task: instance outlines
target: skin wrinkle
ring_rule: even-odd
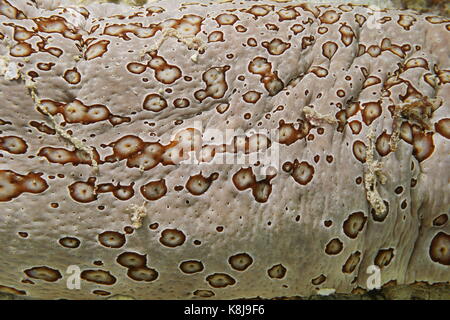
[[[66,52],[58,60],[58,71],[41,72],[28,90],[38,108],[42,99],[65,101],[72,95],[88,106],[104,103],[111,112],[132,118],[130,122],[115,126],[105,121],[69,124],[64,130],[75,130],[74,137],[86,135],[86,144],[98,150],[101,175],[95,176],[86,164],[58,163],[37,157],[11,165],[8,159],[22,159],[2,151],[0,170],[9,169],[22,175],[37,169],[45,173],[42,177],[49,185],[49,191],[41,194],[23,194],[11,201],[0,203],[5,212],[0,218],[0,236],[11,244],[4,254],[17,273],[0,274],[0,285],[12,286],[38,297],[98,298],[91,293],[96,283],[82,282],[83,292],[68,292],[64,287],[66,263],[82,264],[84,272],[93,258],[103,260],[105,267],[94,267],[111,273],[118,281],[113,286],[100,289],[135,298],[196,298],[195,290],[212,290],[216,298],[308,296],[331,289],[349,293],[357,287],[365,288],[367,266],[373,264],[379,250],[394,249],[394,258],[382,271],[382,285],[392,279],[401,284],[417,281],[442,282],[448,266],[431,260],[428,248],[437,231],[448,232],[448,226],[431,229],[426,221],[445,207],[445,197],[437,198],[429,179],[441,183],[446,174],[435,177],[430,167],[442,158],[449,142],[433,128],[436,121],[448,117],[448,105],[445,101],[447,84],[425,89],[425,95],[442,98],[443,104],[431,118],[435,150],[428,158],[415,161],[412,145],[399,138],[397,150],[382,156],[375,142],[384,131],[394,137],[392,125],[397,119],[414,121],[409,114],[392,116],[387,108],[391,103],[400,106],[397,94],[406,94],[405,84],[394,85],[392,95],[385,100],[380,85],[362,89],[366,78],[360,67],[368,69],[368,75],[380,78],[383,86],[387,79],[387,61],[403,70],[406,62],[419,51],[428,60],[429,70],[398,75],[420,91],[424,73],[436,74],[432,66],[441,59],[442,70],[446,69],[446,57],[435,50],[434,32],[425,41],[416,27],[425,25],[420,16],[410,29],[417,33],[417,43],[411,41],[396,23],[395,12],[383,13],[394,17],[385,32],[396,46],[411,43],[412,49],[402,58],[384,51],[375,58],[366,53],[356,58],[359,44],[379,46],[384,35],[372,34],[366,23],[361,29],[352,19],[353,12],[342,14],[326,36],[318,33],[319,19],[301,8],[297,22],[313,18],[302,32],[288,40],[276,32],[262,29],[267,18],[276,18],[277,9],[287,4],[277,4],[274,10],[251,27],[253,16],[236,10],[240,19],[233,25],[218,27],[213,18],[230,7],[230,3],[206,9],[193,5],[179,13],[165,12],[160,18],[157,13],[148,18],[120,19],[119,24],[145,20],[144,25],[192,13],[205,17],[205,12],[210,13],[197,37],[202,42],[212,30],[224,30],[228,43],[208,43],[203,54],[191,60],[197,49],[189,50],[177,30],[158,33],[145,40],[129,34],[130,41],[102,33],[108,16],[98,30],[88,35],[94,13],[80,25],[83,38],[94,37],[91,43],[83,42],[81,59],[73,61],[68,43],[77,43],[56,35]],[[314,125],[305,137],[283,144],[273,140],[272,145],[280,148],[280,167],[275,177],[267,180],[254,164],[215,164],[177,165],[160,162],[148,170],[142,162],[134,167],[128,163],[131,158],[117,152],[122,147],[128,153],[132,147],[120,146],[118,141],[127,135],[137,136],[142,143],[170,144],[177,131],[192,127],[195,120],[201,120],[202,128],[234,129],[248,135],[254,129],[278,129],[280,120],[302,127],[297,120]],[[35,156],[41,147],[55,147],[58,136],[44,135],[41,141],[16,127],[26,127],[27,120],[43,120],[46,116],[22,113],[26,105],[15,101],[7,92],[15,89],[14,82],[0,80],[0,98],[14,107],[14,117],[4,111],[0,118],[15,123],[3,130],[15,132],[31,145],[25,156]],[[151,61],[150,57],[126,52],[129,47],[141,49],[143,43],[157,43],[156,55],[171,65],[180,67],[183,76],[193,77],[192,83],[181,79],[166,86],[156,80],[156,70],[145,69],[143,75],[127,74],[125,63]],[[157,270],[158,276],[146,290],[130,292],[141,283],[128,279],[122,268],[114,263],[117,255],[127,251],[148,255],[148,268]],[[228,86],[222,96],[195,99],[194,92],[207,90],[209,84],[201,78],[208,69],[231,65],[224,75]],[[361,109],[346,119],[343,132],[338,132],[337,110],[350,111],[349,96],[355,102],[381,101],[382,114],[365,123]],[[38,278],[35,286],[20,283],[21,271],[43,265],[59,270],[63,277],[46,291]],[[261,80],[260,74],[248,72],[249,62],[256,56],[266,58],[284,86],[272,96]],[[231,178],[244,168],[251,168],[257,187],[266,182],[272,188],[266,201],[257,201],[256,186],[238,189]],[[379,202],[389,200],[390,210],[385,222],[374,221],[365,188],[372,187]],[[354,240],[342,231],[344,220],[357,211],[363,212],[367,221]],[[13,62],[23,61],[24,88],[33,79],[26,73],[38,61],[57,61],[55,57],[39,52],[26,59],[11,58]],[[229,257],[242,253],[250,255],[254,263],[244,272],[230,272]],[[113,250],[98,244],[98,235],[107,231],[124,236],[125,244]],[[276,38],[292,43],[282,56],[272,55],[260,45]],[[72,68],[79,70],[83,79],[75,88],[57,79],[57,73]],[[108,52],[91,60],[85,59],[87,46],[100,40],[109,40]],[[142,101],[147,94],[160,94],[168,105],[159,111],[142,108]],[[206,269],[191,276],[183,275],[178,268],[182,260],[200,260]],[[217,289],[206,280],[214,273],[224,273],[237,282]],[[337,32],[342,21],[355,31],[352,43],[345,47]],[[352,274],[343,274],[342,268],[348,257],[358,250],[361,259]],[[321,57],[322,46],[327,40],[335,41],[339,48],[332,58]],[[81,239],[78,249],[63,248],[57,244],[62,235]],[[366,144],[366,163],[355,157],[352,147],[356,139]],[[269,278],[267,269],[280,264],[287,271],[282,279]],[[243,103],[242,95],[248,91],[257,91],[262,95],[256,104]],[[242,49],[241,42],[260,30],[257,47]],[[148,188],[144,199],[140,187],[163,179],[166,190]],[[116,194],[107,188],[131,185],[134,195],[124,199],[125,189]],[[327,254],[324,248],[334,239],[343,246],[338,253]],[[37,219],[50,227],[45,234],[37,223],[28,230],[26,220]],[[173,106],[174,98],[188,98],[191,106],[181,109]],[[238,24],[249,27],[249,31],[229,41]],[[355,135],[347,124],[353,120],[361,121],[362,131]],[[198,175],[202,178],[194,191],[188,191],[188,181]],[[302,51],[301,44],[304,36],[314,36],[315,42]],[[315,66],[325,68],[329,74],[323,77],[308,71]],[[299,173],[280,168],[287,161],[303,170]],[[43,255],[22,258],[38,244]],[[220,115],[215,107],[222,103],[230,104],[229,109]],[[31,233],[28,239],[17,239],[16,229]],[[321,273],[326,279],[322,285],[311,284]],[[30,216],[30,209],[37,204],[43,209],[37,214]],[[364,178],[370,172],[372,181],[356,183],[356,178]],[[133,94],[120,97],[120,84]],[[402,196],[393,194],[394,188],[401,185],[404,189]],[[48,89],[60,85],[55,96],[49,96]],[[277,23],[287,30],[295,21]],[[176,11],[175,1],[161,6]],[[417,188],[410,188],[410,178],[417,178]],[[75,198],[76,188],[80,188],[83,202]],[[439,25],[427,24],[426,29],[438,30]],[[57,118],[47,109],[42,111],[51,119]],[[403,200],[407,200],[407,210],[399,210]],[[20,216],[13,214],[18,207],[24,207]],[[320,7],[320,16],[327,10],[336,8]],[[88,197],[91,184],[95,201]],[[250,121],[242,119],[245,112],[250,113]],[[351,76],[351,82],[343,81],[344,74]],[[67,177],[49,178],[63,172]],[[327,220],[333,221],[331,227],[323,227]],[[18,261],[10,255],[10,249],[15,251]],[[234,53],[233,59],[224,57],[226,53]],[[172,47],[184,55],[172,54]],[[388,177],[383,185],[380,173]],[[50,207],[48,202],[57,203],[59,207]],[[357,7],[354,12],[368,13]],[[411,158],[416,168],[410,170]],[[48,46],[59,44],[54,39]],[[219,176],[208,181],[215,172]],[[236,78],[245,74],[245,81]],[[416,43],[424,50],[414,49]],[[141,52],[153,51],[142,47]],[[182,125],[173,123],[182,119]]]

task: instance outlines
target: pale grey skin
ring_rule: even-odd
[[[150,4],[164,9],[149,16],[120,19],[115,14],[128,16],[146,9],[112,5],[90,5],[80,9],[64,10],[47,1],[13,1],[22,16],[1,1],[0,31],[4,38],[0,48],[3,63],[0,91],[1,137],[14,136],[22,138],[28,144],[25,153],[11,153],[14,147],[1,145],[0,170],[10,170],[18,174],[41,173],[49,188],[39,193],[25,192],[10,200],[0,202],[0,290],[40,298],[94,299],[106,297],[94,294],[94,290],[104,290],[109,296],[122,295],[139,299],[200,299],[198,290],[219,299],[258,297],[307,296],[321,292],[360,292],[367,288],[367,268],[375,263],[380,250],[393,249],[393,257],[381,270],[381,283],[449,282],[450,226],[447,221],[449,212],[449,111],[450,95],[449,20],[401,11],[377,12],[382,22],[379,30],[367,21],[359,26],[354,14],[369,17],[373,12],[363,7],[294,7],[300,15],[293,20],[280,20],[277,11],[294,3],[267,1],[186,6],[182,11],[176,1],[163,1]],[[250,189],[239,191],[231,178],[248,164],[195,164],[159,165],[149,170],[127,167],[126,160],[100,163],[97,172],[92,164],[52,163],[38,153],[44,146],[65,149],[95,147],[103,161],[113,149],[105,146],[127,135],[136,135],[146,142],[159,141],[165,146],[182,129],[194,127],[194,121],[201,121],[205,129],[242,130],[250,136],[251,129],[278,129],[280,120],[295,124],[299,118],[315,126],[307,136],[288,145],[273,140],[271,148],[278,146],[280,159],[277,174],[271,181],[272,190],[266,202],[257,202]],[[419,162],[412,149],[429,150],[429,144],[408,143],[402,138],[395,144],[396,151],[382,157],[375,148],[372,157],[383,164],[379,174],[373,175],[375,166],[357,159],[351,149],[355,141],[360,139],[367,147],[386,130],[389,135],[395,131],[393,117],[387,106],[409,106],[420,101],[412,110],[417,111],[430,106],[433,112],[421,119],[408,112],[399,116],[413,124],[429,123],[418,134],[432,133],[434,150]],[[16,43],[11,22],[32,31],[37,25],[32,18],[53,16],[65,17],[85,40],[95,38],[89,44],[108,39],[107,51],[91,60],[86,52],[87,46],[56,33],[37,32],[47,38],[47,47],[59,47],[64,52],[59,58],[38,48],[38,35],[26,40],[36,52],[26,57],[13,57],[9,54]],[[45,134],[30,125],[30,121],[44,122],[50,127],[54,126],[50,116],[38,111],[40,98],[67,103],[77,99],[88,106],[104,104],[114,116],[130,117],[132,121],[113,126],[108,120],[91,123],[67,123],[58,134]],[[128,33],[129,40],[102,34],[107,24],[141,23],[145,26],[190,14],[202,17],[201,31],[193,38],[169,32],[163,42],[163,30],[148,39]],[[84,203],[76,202],[67,188],[77,181],[86,182],[89,177],[96,177],[95,184],[113,183],[127,186],[134,182],[134,196],[124,202],[110,193],[98,193],[97,200]],[[369,126],[362,121],[362,110],[351,116],[347,122],[359,120],[363,127],[358,134],[353,134],[348,123],[339,132],[336,117],[339,102],[345,110],[350,99],[364,103],[381,100],[382,112]],[[130,62],[147,63],[151,58],[147,52],[154,48],[167,63],[180,69],[183,76],[170,84],[159,82],[150,67],[140,74],[132,74],[125,67]],[[147,257],[147,267],[157,270],[158,278],[149,282],[132,280],[116,259],[122,252],[136,252]],[[228,87],[221,98],[196,99],[194,93],[207,87],[201,76],[210,68],[229,66],[225,76]],[[116,283],[108,285],[82,280],[80,290],[69,290],[67,269],[72,264],[83,270],[105,270],[115,277]],[[258,74],[249,73],[249,63],[257,56],[266,58],[284,85],[270,96]],[[375,221],[370,206],[376,204],[365,188],[364,177],[375,177],[380,198],[389,203],[389,212],[382,222]],[[201,196],[173,189],[201,172],[205,178],[216,171],[220,175]],[[314,166],[314,176],[304,186],[296,182],[280,165],[297,160]],[[410,49],[402,58],[387,49],[372,57],[368,52],[358,55],[358,44],[381,46],[382,38],[390,38],[392,45],[410,45]],[[158,200],[150,201],[143,197],[140,186],[165,178],[167,193]],[[354,239],[344,233],[343,224],[353,212],[362,212],[366,220]],[[180,229],[186,237],[182,245],[170,249],[159,241],[165,229]],[[97,237],[106,230],[125,234],[126,243],[119,248],[106,248]],[[159,112],[145,110],[142,103],[148,94],[162,94],[168,106]],[[63,278],[45,282],[42,273],[27,275],[24,271],[41,265],[58,270]],[[228,257],[245,252],[252,257],[252,264],[243,271],[232,269]],[[291,45],[282,55],[272,55],[262,44],[277,38]],[[236,281],[223,288],[214,288],[206,278],[215,273],[225,273]],[[205,269],[193,274],[184,274],[178,265],[187,260],[201,261]],[[345,21],[357,36],[347,46],[343,43],[339,29]],[[130,213],[145,204],[146,216],[134,221],[135,230],[127,235],[124,228],[133,224]],[[400,68],[403,82],[382,91],[389,74]],[[360,251],[360,260],[351,273],[344,273],[342,268],[351,254]],[[256,18],[246,11],[252,5],[272,5],[267,15]],[[214,18],[223,13],[234,14],[239,18],[233,25],[220,26]],[[79,84],[70,84],[63,77],[65,71],[74,68],[82,75]],[[337,237],[344,246],[335,256],[326,253],[327,244]],[[406,80],[420,93],[403,103],[398,96],[406,93]],[[323,54],[322,45],[328,41],[336,42],[338,49],[330,59]],[[329,25],[320,19],[328,9],[340,14],[339,21]],[[287,270],[282,278],[270,278],[268,270],[279,263]],[[77,248],[63,247],[58,241],[65,237],[75,237],[81,242]],[[262,94],[255,104],[245,102],[241,96],[251,90]],[[208,42],[208,34],[218,30],[223,32],[224,42]],[[177,97],[190,99],[189,108],[175,108],[173,102]],[[409,60],[422,57],[429,65],[405,68]],[[413,17],[411,27],[400,27],[399,14]],[[377,76],[382,83],[362,88],[367,76]],[[327,77],[320,77],[309,71],[315,65],[328,70]],[[438,252],[430,253],[431,242],[439,233]],[[38,70],[37,63],[55,63],[49,71]],[[82,143],[62,137],[69,129]],[[303,24],[304,30],[295,35],[291,27],[296,24]],[[302,49],[302,39],[311,37],[313,43]],[[231,106],[222,114],[216,107],[226,103]],[[65,121],[59,112],[53,118],[58,125]],[[268,30],[267,23],[276,24],[280,30]],[[32,80],[28,73],[32,69],[40,75]],[[257,41],[255,48],[247,44],[248,37]],[[236,25],[242,25],[248,30],[237,33]],[[5,179],[3,175],[1,196],[5,196]],[[315,281],[322,274],[326,281]],[[156,230],[148,227],[158,222]],[[104,265],[93,265],[99,259]],[[401,185],[403,192],[394,192]],[[243,116],[252,113],[248,121]]]

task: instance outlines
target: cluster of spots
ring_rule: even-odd
[[[226,153],[233,153],[237,154],[241,152],[246,154],[263,151],[271,147],[271,142],[269,138],[263,134],[256,133],[248,137],[234,137],[230,144],[203,144],[201,133],[197,130],[193,128],[188,128],[182,130],[177,133],[172,141],[165,145],[158,142],[144,142],[140,137],[132,135],[124,136],[108,145],[113,148],[113,154],[106,157],[104,162],[113,162],[127,159],[126,165],[130,168],[137,168],[142,171],[150,170],[160,164],[164,166],[175,165],[184,160],[188,160],[190,156],[189,153],[195,150],[198,154],[197,159],[201,162],[207,162],[212,161],[215,156]],[[211,181],[217,179],[216,175],[214,174]],[[99,159],[98,163],[103,163]]]
[[[226,77],[225,73],[231,68],[227,65],[222,67],[214,67],[209,69],[203,73],[202,78],[206,85],[206,88],[199,90],[194,93],[195,98],[200,102],[209,97],[213,99],[218,99],[223,98],[228,88]]]
[[[23,175],[17,173],[10,170],[0,170],[0,202],[4,202],[9,201],[19,196],[23,193],[29,193],[38,194],[43,192],[48,189],[48,185],[46,181],[41,177],[44,174],[40,173],[30,173]]]
[[[93,177],[89,177],[86,182],[80,181],[75,182],[68,186],[69,193],[73,200],[82,203],[88,203],[97,200],[99,194],[104,193],[112,193],[115,198],[122,201],[126,201],[133,197],[135,193],[133,188],[134,182],[130,183],[130,185],[121,185],[120,182],[115,185],[112,183],[95,184],[97,178]]]
[[[278,142],[286,145],[290,145],[299,140],[307,137],[312,127],[308,121],[299,120],[297,124],[292,123],[287,123],[283,120],[279,120],[278,134],[279,134],[278,138]],[[298,127],[296,129],[296,124]]]
[[[42,33],[59,33],[64,37],[73,40],[80,40],[82,37],[75,28],[71,28],[67,22],[65,18],[58,16],[54,15],[50,17],[40,17],[33,19],[36,25],[38,30]]]
[[[314,174],[315,171],[313,166],[311,165],[306,161],[299,162],[296,158],[293,163],[288,161],[282,164],[282,170],[290,174],[295,181],[301,185],[305,185],[309,183],[313,178]]]
[[[106,106],[99,104],[89,106],[84,104],[78,99],[66,104],[46,99],[41,101],[41,104],[46,111],[53,116],[57,114],[61,114],[67,123],[79,123],[85,125],[102,121],[108,120],[113,126],[121,124],[125,122],[130,122],[132,118],[113,115]]]
[[[59,58],[63,53],[62,49],[55,47],[47,47],[48,40],[52,36],[44,36],[44,34],[59,34],[63,37],[76,42],[77,46],[81,48],[83,42],[81,33],[79,33],[79,29],[72,26],[65,18],[55,15],[48,17],[40,17],[27,20],[34,22],[33,31],[27,30],[25,27],[11,23],[5,23],[6,26],[14,27],[14,34],[13,38],[16,42],[10,47],[10,55],[14,57],[27,57],[37,52],[45,52]],[[11,18],[14,16],[13,12],[20,12],[21,20],[26,18],[21,11],[10,5],[7,1],[3,0],[1,4],[2,8],[5,8],[5,14],[8,18],[17,19],[19,18]],[[32,44],[26,41],[34,37],[39,37],[40,41],[36,43],[37,49],[33,48]],[[93,54],[91,54],[85,57],[89,57]]]
[[[248,71],[253,74],[260,75],[260,80],[263,84],[270,96],[274,96],[284,88],[284,84],[282,80],[278,76],[277,71],[272,71],[272,65],[266,58],[262,57],[256,57],[248,64]],[[280,45],[277,45],[275,51],[275,52],[279,52]],[[266,45],[269,47],[269,44]]]
[[[106,183],[97,185],[96,189],[96,193],[107,193],[111,192],[117,199],[122,201],[126,201],[133,197],[134,195],[134,191],[133,187],[135,182],[131,182],[130,185],[126,185],[122,186],[119,181],[115,186],[113,183]]]
[[[155,74],[155,79],[163,84],[169,85],[173,83],[182,77],[182,72],[178,66],[168,64],[164,58],[160,56],[158,56],[156,51],[149,52],[150,58],[146,66],[142,64],[135,62],[129,63],[127,66],[127,70],[132,73],[137,74],[143,73],[147,68],[154,70]]]
[[[146,255],[142,255],[138,253],[134,252],[123,252],[116,259],[117,263],[124,267],[128,268],[127,276],[133,280],[138,281],[150,282],[155,281],[158,277],[158,273],[155,269],[147,267],[147,259]]]
[[[160,163],[164,165],[173,165],[178,161],[187,155],[181,154],[185,151],[192,151],[192,148],[183,148],[182,146],[185,141],[182,140],[183,134],[186,134],[187,143],[191,144],[190,138],[192,130],[185,130],[175,137],[177,139],[164,146],[158,142],[144,142],[140,137],[129,135],[123,137],[118,140],[111,143],[108,146],[113,148],[113,154],[106,157],[105,162],[113,162],[127,159],[127,166],[131,168],[138,168],[143,171],[152,169]]]
[[[92,161],[96,161],[97,163],[101,163],[100,157],[95,147],[93,150],[93,159],[84,152],[76,149],[72,150],[68,150],[63,148],[43,147],[38,151],[38,156],[44,157],[51,163],[56,163],[64,165],[65,164],[70,163],[76,166],[82,164],[92,165]]]
[[[162,31],[168,29],[173,29],[185,38],[192,38],[200,32],[204,18],[197,15],[188,14],[179,19],[169,19],[157,24],[151,24],[147,27],[145,27],[140,23],[118,24],[112,24],[108,23],[104,29],[103,34],[108,36],[119,37],[126,41],[131,39],[127,34],[132,34],[137,37],[145,39],[153,37],[158,31]]]
[[[251,167],[247,168],[242,168],[235,173],[232,178],[235,187],[240,191],[248,189],[252,189],[252,194],[254,198],[257,202],[263,203],[267,202],[272,191],[272,186],[271,181],[277,174],[267,175],[264,179],[257,181],[256,177]]]

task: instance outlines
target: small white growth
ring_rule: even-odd
[[[195,63],[199,62],[198,61],[198,54],[195,54],[191,56],[190,59]]]
[[[58,135],[67,140],[73,145],[76,149],[86,153],[89,157],[94,170],[97,174],[99,170],[98,164],[94,156],[93,148],[86,146],[79,138],[73,137],[65,131],[60,126],[53,115],[49,112],[46,106],[42,105],[41,100],[37,94],[36,83],[29,78],[21,74],[22,79],[25,81],[25,86],[29,91],[32,98],[37,108],[45,114],[50,120],[54,129]]]
[[[203,53],[206,48],[203,43],[201,39],[195,36],[191,37],[187,36],[183,36],[180,32],[173,28],[162,29],[162,37],[146,52],[152,52],[157,51],[168,38],[173,37],[177,39],[181,42],[186,45],[188,49],[193,49]]]
[[[375,211],[375,215],[382,216],[386,212],[387,208],[376,187],[377,186],[378,179],[382,185],[388,180],[382,171],[382,163],[374,159],[374,155],[375,147],[374,143],[375,135],[372,127],[371,129],[370,127],[368,135],[368,146],[366,150],[366,161],[367,169],[365,173],[364,178],[367,199],[372,207]]]
[[[0,56],[0,76],[4,76],[5,80],[15,80],[20,79],[20,70],[17,64],[13,62],[10,62],[8,57],[2,56]]]
[[[320,288],[322,289],[318,289],[317,294],[321,296],[328,296],[334,294],[336,291],[336,289],[332,288]]]
[[[335,124],[338,122],[337,121],[332,115],[328,114],[324,115],[319,113],[313,108],[309,106],[305,106],[303,109],[306,118],[313,124],[317,124],[317,122],[325,122],[331,124]]]
[[[132,222],[132,227],[135,229],[141,228],[143,219],[147,216],[147,211],[145,206],[146,204],[145,202],[140,206],[134,204],[130,206],[127,210],[129,214],[131,222]]]

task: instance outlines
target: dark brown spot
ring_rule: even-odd
[[[339,254],[342,250],[343,249],[343,245],[342,241],[337,238],[330,240],[327,244],[325,250],[326,253],[330,255],[335,255]]]
[[[232,268],[239,271],[243,271],[247,269],[253,262],[253,258],[249,255],[246,253],[241,253],[231,256],[228,260],[228,261]]]
[[[230,276],[230,275],[223,273],[215,273],[206,277],[207,282],[213,287],[216,288],[222,288],[226,287],[230,285],[232,286],[236,283],[235,279]]]
[[[15,295],[27,295],[26,291],[22,290],[19,290],[15,288],[2,285],[0,285],[0,293],[3,293]]]
[[[390,249],[380,249],[377,254],[374,260],[374,264],[381,268],[382,268],[389,265],[394,256],[394,249],[392,248],[388,248]]]
[[[30,269],[24,270],[25,274],[31,278],[43,280],[49,282],[54,282],[62,278],[61,274],[58,270],[50,268],[46,266],[42,266],[38,267],[34,267]]]
[[[350,215],[344,222],[343,227],[344,232],[349,238],[354,239],[356,238],[358,234],[364,227],[367,217],[365,217],[363,212],[355,212]]]
[[[360,261],[361,257],[361,253],[359,251],[355,251],[357,252],[352,253],[346,261],[342,268],[342,272],[345,273],[352,273],[356,268],[356,267]]]
[[[193,295],[204,298],[208,298],[213,296],[215,295],[214,292],[213,292],[209,290],[196,290],[193,294]]]
[[[448,215],[444,213],[440,215],[433,220],[433,226],[442,226],[446,224],[448,220]]]
[[[314,285],[319,285],[326,281],[326,276],[322,274],[317,277],[311,280],[311,283]]]
[[[149,268],[145,266],[142,266],[138,267],[133,267],[127,270],[127,276],[136,281],[140,281],[151,282],[157,279],[159,274],[158,273],[155,269]]]
[[[76,238],[72,237],[66,237],[59,239],[59,241],[58,241],[63,247],[70,248],[75,248],[79,247],[80,244],[80,240]]]
[[[163,197],[167,192],[167,187],[165,181],[165,179],[160,179],[162,180],[152,181],[144,185],[140,188],[142,194],[147,200],[154,201],[159,199]]]
[[[183,261],[180,265],[179,267],[181,271],[187,274],[191,274],[203,271],[204,267],[202,262],[201,261],[193,260],[189,260],[187,261]]]
[[[112,231],[106,231],[100,234],[99,233],[98,239],[101,244],[106,247],[111,248],[119,248],[123,246],[125,244],[126,240],[125,236],[121,233]]]
[[[99,270],[86,270],[81,272],[81,276],[80,274],[81,279],[103,285],[112,285],[116,282],[116,278],[112,275],[111,275],[109,271]]]
[[[278,264],[273,266],[267,271],[270,278],[275,279],[281,279],[285,277],[287,270],[282,264]]]
[[[438,232],[434,237],[430,245],[429,254],[432,260],[437,263],[448,266],[450,265],[450,235],[443,232]]]
[[[184,233],[182,231],[175,229],[166,229],[162,231],[159,241],[164,245],[171,248],[176,247],[182,245],[185,241],[186,237]]]
[[[134,252],[124,252],[117,257],[116,261],[121,265],[128,268],[132,268],[141,267],[145,266],[147,262],[146,255],[142,255],[138,253]]]

